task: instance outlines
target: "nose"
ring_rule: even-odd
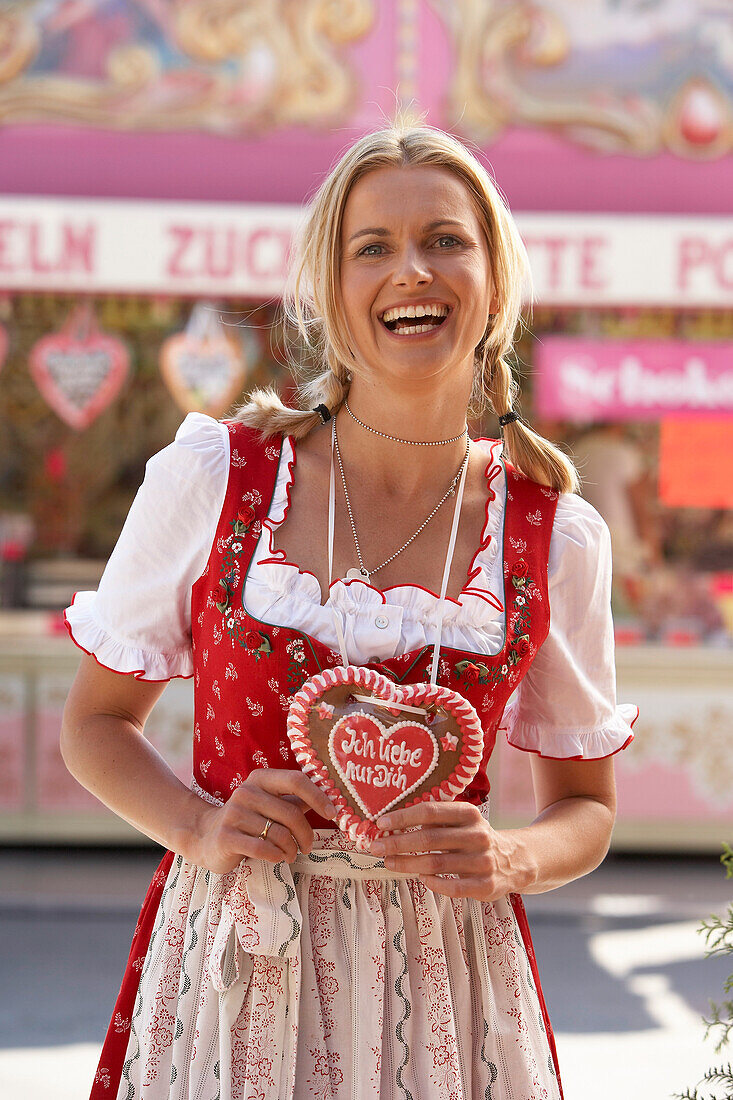
[[[422,250],[413,245],[409,245],[396,253],[395,264],[392,277],[393,285],[405,288],[427,286],[434,280],[427,259]]]

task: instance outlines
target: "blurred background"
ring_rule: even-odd
[[[634,745],[617,757],[619,815],[607,887],[567,887],[562,902],[535,902],[540,929],[559,912],[594,921],[683,920],[719,897],[716,857],[733,821],[733,308],[733,8],[727,0],[231,0],[27,0],[0,3],[0,845],[6,866],[4,911],[37,943],[23,913],[41,922],[98,892],[72,886],[75,866],[88,885],[98,870],[113,911],[130,930],[153,852],[69,777],[57,749],[60,713],[78,658],[60,616],[75,590],[95,587],[151,454],[167,444],[190,409],[221,416],[252,386],[273,381],[287,390],[279,300],[298,211],[343,149],[406,103],[471,144],[491,170],[518,220],[534,268],[535,302],[517,346],[523,417],[571,453],[581,468],[584,494],[606,519],[612,534],[619,698],[641,706]],[[183,779],[190,777],[191,681],[173,681],[149,721],[149,735]],[[533,812],[527,757],[505,748],[497,751],[493,789],[495,824],[526,822]],[[669,977],[677,1005],[632,1018],[636,1036],[689,1024],[707,1004],[706,982],[697,976],[684,994]],[[72,1040],[99,1040],[127,945],[126,933],[113,937],[115,956],[95,1020]],[[0,1033],[4,1047],[33,1045],[33,1010],[25,1026]],[[687,944],[659,966],[673,966],[703,950]],[[497,424],[489,418],[475,430],[495,436]],[[567,1035],[588,1021],[567,1017]],[[79,845],[114,845],[82,854]]]

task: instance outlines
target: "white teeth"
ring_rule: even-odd
[[[417,334],[434,331],[435,327],[434,325],[400,325],[395,331],[396,334],[403,335]]]
[[[447,306],[440,304],[428,304],[426,305],[406,306],[389,309],[384,312],[382,316],[382,322],[389,323],[406,318],[415,318],[425,316],[446,317],[449,311]]]

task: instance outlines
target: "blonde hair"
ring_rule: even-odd
[[[267,436],[283,432],[300,439],[322,422],[319,414],[312,407],[324,403],[334,415],[347,395],[354,366],[339,300],[340,255],[342,219],[348,197],[356,181],[375,169],[389,167],[428,166],[446,169],[463,181],[473,199],[486,235],[498,308],[487,320],[486,328],[476,350],[471,410],[476,416],[489,406],[498,417],[512,410],[519,389],[508,361],[520,317],[523,292],[530,279],[527,255],[512,216],[487,172],[462,143],[445,132],[399,117],[391,127],[363,136],[346,152],[317,191],[294,242],[293,261],[283,303],[284,313],[304,342],[318,373],[298,388],[299,409],[286,406],[273,388],[253,391],[235,418]],[[510,462],[528,478],[562,492],[578,491],[578,477],[572,462],[563,452],[518,420],[504,426],[505,453]],[[301,367],[290,358],[296,372]]]

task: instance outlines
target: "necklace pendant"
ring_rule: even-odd
[[[349,581],[359,580],[369,582],[369,574],[365,569],[363,570],[359,568],[351,568],[346,572],[345,579]]]

